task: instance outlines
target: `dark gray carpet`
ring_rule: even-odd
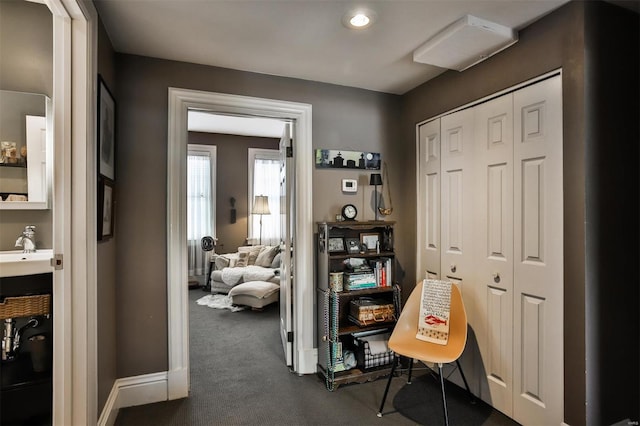
[[[398,412],[419,424],[443,424],[444,417],[439,377],[435,374],[426,373],[412,380],[411,384],[405,385],[396,395],[393,400],[393,405]],[[480,425],[511,426],[518,424],[480,400],[471,398],[465,389],[449,382],[445,382],[445,389],[450,425]],[[394,378],[393,380],[406,380],[406,376],[401,378]]]
[[[363,384],[343,385],[333,392],[326,391],[325,382],[316,375],[299,376],[290,372],[284,364],[282,347],[278,330],[279,309],[277,304],[269,305],[263,312],[250,311],[232,312],[198,305],[194,302],[207,293],[195,288],[189,292],[191,389],[189,398],[121,409],[115,424],[123,426],[170,425],[411,425],[424,422],[424,417],[411,418],[395,409],[390,401],[399,399],[394,396],[405,389],[406,377],[393,378],[384,417],[376,418],[386,379]],[[420,398],[440,400],[439,390],[432,396],[424,394]],[[441,424],[442,416],[438,416],[423,424]],[[499,424],[488,420],[477,425]]]

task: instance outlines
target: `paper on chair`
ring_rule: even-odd
[[[451,293],[451,281],[446,281],[423,279],[422,296],[419,315],[417,339],[443,345],[446,345],[448,341]]]

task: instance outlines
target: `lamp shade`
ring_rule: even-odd
[[[270,213],[268,201],[268,196],[260,195],[254,196],[254,201],[253,208],[251,212],[254,214],[269,215]]]
[[[370,177],[370,185],[382,185],[382,175],[378,173],[372,173]]]

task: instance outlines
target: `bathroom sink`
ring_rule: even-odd
[[[18,276],[52,272],[51,260],[53,256],[52,249],[40,249],[32,253],[24,253],[18,250],[14,251],[6,251],[0,252],[0,277]]]

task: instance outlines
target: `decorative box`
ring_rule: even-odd
[[[350,305],[349,316],[350,320],[361,326],[367,326],[376,323],[383,323],[395,321],[395,309],[393,303],[386,300],[367,298],[359,298],[350,301]]]

